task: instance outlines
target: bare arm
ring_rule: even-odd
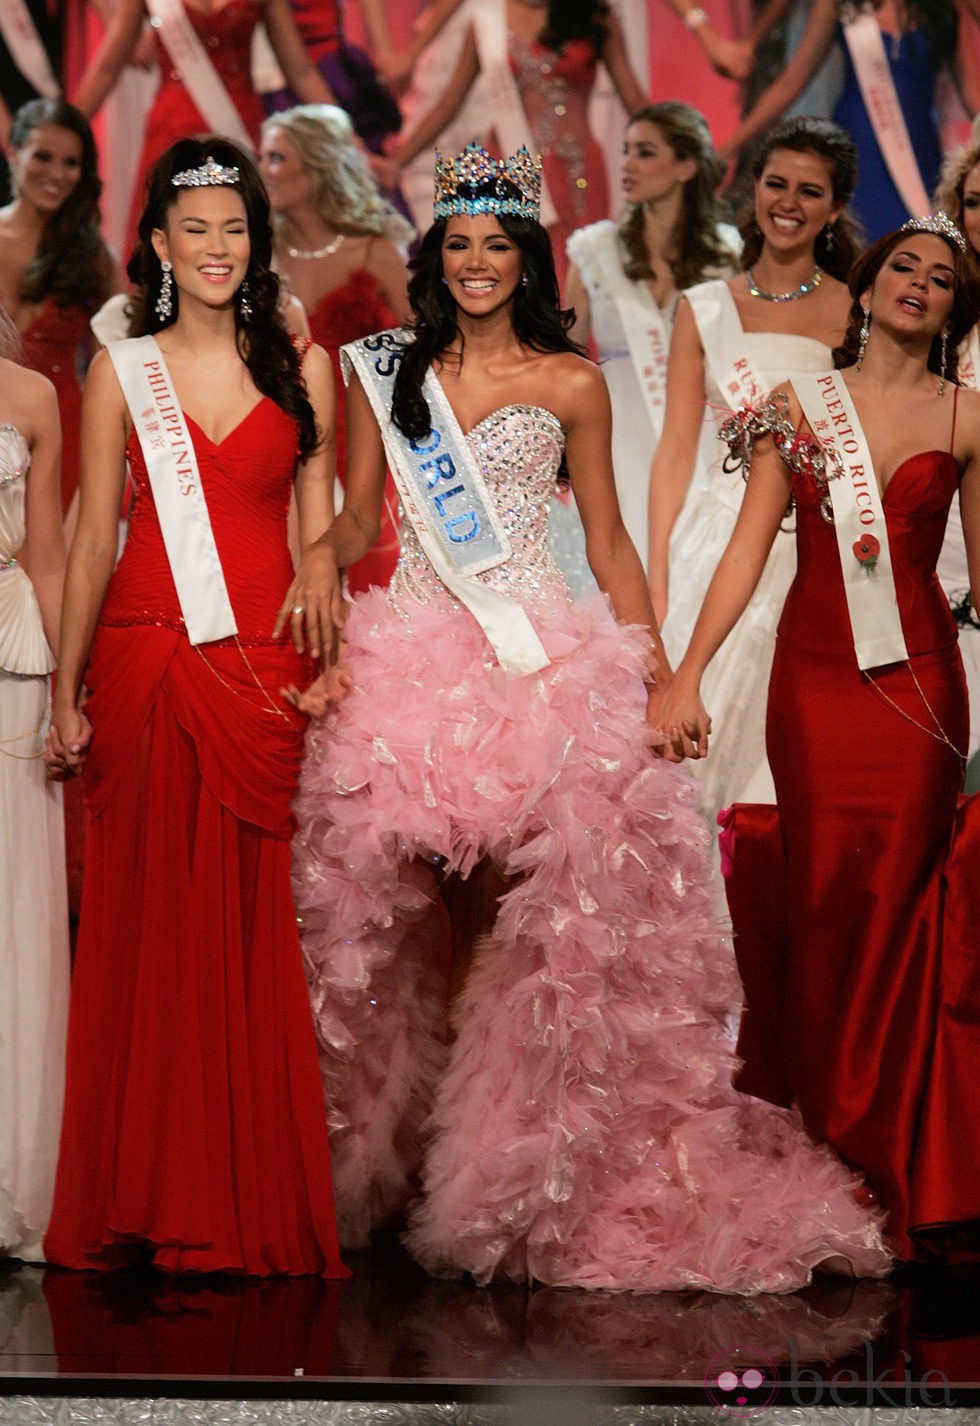
[[[479,73],[479,61],[473,29],[469,27],[455,69],[443,93],[435,103],[419,120],[405,140],[398,145],[393,155],[400,167],[406,166],[421,152],[430,147],[459,111]]]
[[[770,436],[757,440],[748,482],[736,525],[709,587],[689,645],[659,706],[662,726],[669,737],[678,737],[681,728],[688,734],[702,757],[706,754],[710,721],[700,697],[700,684],[704,670],[745,609],[757,585],[770,550],[788,506],[790,485],[787,470]]]
[[[835,0],[814,0],[801,42],[785,68],[759,97],[755,104],[729,137],[719,147],[719,153],[726,158],[734,154],[774,123],[802,92],[819,67],[830,48],[836,30],[837,14]]]
[[[573,308],[576,320],[568,333],[574,341],[584,346],[588,343],[591,333],[591,311],[589,297],[579,271],[575,263],[570,263],[567,276],[564,297],[565,306]]]
[[[435,0],[427,11],[424,21],[400,55],[394,56],[388,64],[382,64],[379,60],[379,69],[387,80],[394,85],[401,86],[406,84],[419,57],[423,51],[460,7],[462,0]]]
[[[754,48],[766,37],[771,29],[785,16],[792,6],[793,0],[769,0],[755,16],[750,27],[748,39]]]
[[[60,666],[53,708],[53,740],[67,767],[80,767],[91,731],[82,711],[82,685],[91,644],[117,554],[118,517],[125,476],[125,450],[128,423],[125,402],[108,355],[101,351],[94,359],[87,377],[82,412],[79,516],[77,527],[68,558],[60,638]]]
[[[713,68],[722,75],[740,81],[746,80],[751,73],[753,58],[751,42],[744,40],[735,40],[719,35],[708,17],[699,20],[698,13],[703,8],[693,0],[665,0],[670,8],[697,36]],[[694,22],[687,20],[690,15]]]
[[[45,378],[37,377],[37,395],[33,404],[35,422],[31,442],[31,463],[26,486],[26,538],[19,557],[37,595],[46,639],[57,657],[59,644],[59,620],[64,583],[66,558],[60,499],[60,470],[61,436],[56,391]]]
[[[669,595],[669,545],[671,533],[684,504],[694,472],[702,430],[706,419],[706,366],[701,340],[690,303],[683,297],[678,306],[671,342],[667,373],[664,429],[651,464],[649,494],[649,563],[651,596],[657,617],[662,623],[667,614]]]
[[[319,71],[310,59],[289,8],[288,0],[263,0],[263,18],[270,42],[289,86],[304,104],[337,104],[336,98]]]
[[[649,101],[649,97],[644,91],[628,58],[622,27],[615,13],[610,12],[607,22],[607,31],[601,55],[614,87],[628,115],[632,115]]]
[[[102,42],[81,80],[73,101],[86,117],[91,118],[97,111],[117,81],[122,70],[130,58],[138,42],[146,15],[143,0],[118,0],[110,19]]]

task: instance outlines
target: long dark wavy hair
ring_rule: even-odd
[[[539,43],[556,51],[561,50],[570,40],[583,39],[589,41],[597,55],[601,52],[608,34],[608,25],[611,9],[608,0],[548,0],[546,25],[539,39]]]
[[[848,286],[852,299],[845,336],[841,344],[833,352],[834,366],[845,367],[854,364],[857,359],[864,312],[859,298],[873,286],[874,281],[892,253],[905,240],[924,230],[904,230],[900,228],[878,239],[855,262],[848,277]],[[957,352],[960,344],[980,318],[980,275],[972,258],[951,239],[936,233],[948,245],[951,254],[954,273],[954,300],[947,339],[946,378],[951,381],[957,381]],[[928,360],[928,368],[939,376],[942,369],[942,336],[938,333],[931,345]]]
[[[95,143],[89,123],[78,109],[60,98],[30,100],[15,112],[9,140],[15,151],[23,148],[38,128],[52,124],[77,136],[81,145],[81,168],[77,184],[59,208],[46,221],[38,249],[27,266],[21,283],[20,300],[37,304],[51,296],[59,306],[76,306],[88,311],[95,311],[108,296],[111,258],[100,231],[99,199],[102,189]]]
[[[431,431],[431,415],[421,387],[429,366],[459,338],[456,306],[443,279],[443,246],[448,219],[438,219],[423,238],[417,255],[411,260],[408,297],[415,318],[411,324],[416,340],[407,346],[394,382],[392,416],[399,429],[410,438],[421,439]],[[504,233],[516,246],[522,255],[524,279],[515,290],[511,311],[514,332],[521,343],[538,352],[572,352],[580,354],[582,350],[568,335],[575,313],[561,307],[550,239],[541,224],[529,219],[500,215],[497,219]]]
[[[169,214],[184,189],[173,184],[175,174],[201,167],[209,157],[221,166],[238,168],[238,181],[234,186],[244,202],[251,253],[246,273],[251,316],[243,318],[239,301],[234,302],[237,347],[257,389],[292,417],[299,427],[299,452],[305,458],[318,443],[314,413],[307,396],[297,352],[279,313],[280,280],[272,270],[272,233],[270,207],[260,175],[251,157],[230,140],[214,136],[179,139],[160,157],[148,177],[146,202],[138,224],[138,240],[128,265],[128,275],[136,288],[130,330],[132,335],[155,334],[176,322],[179,309],[179,291],[172,286],[172,314],[162,321],[155,310],[162,283],[162,266],[152,246],[152,232],[166,229]]]
[[[857,225],[846,209],[856,185],[858,170],[857,150],[852,139],[841,127],[829,120],[814,116],[797,116],[783,121],[768,130],[753,156],[751,171],[756,181],[760,178],[771,155],[778,150],[813,153],[825,161],[828,167],[834,204],[841,205],[841,211],[829,230],[825,227],[817,238],[814,249],[815,261],[827,274],[844,281],[861,247]],[[754,266],[762,251],[763,237],[756,218],[754,200],[740,214],[739,227],[743,240],[741,264],[743,270]]]
[[[671,239],[670,264],[676,286],[681,290],[700,282],[710,269],[731,267],[733,254],[720,238],[718,229],[725,216],[725,208],[717,194],[726,168],[715,151],[707,123],[702,114],[690,105],[676,101],[664,101],[644,106],[630,117],[627,127],[643,122],[653,125],[678,161],[693,160],[698,164],[695,173],[684,185],[681,211]],[[627,208],[620,220],[619,231],[627,256],[624,272],[635,282],[653,277],[644,235],[644,215],[642,205],[634,204]]]

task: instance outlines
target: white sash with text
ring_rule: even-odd
[[[732,295],[725,280],[715,279],[690,288],[684,294],[691,306],[702,342],[707,367],[731,410],[736,411],[742,407],[755,407],[768,393],[768,386],[745,353],[744,333]]]
[[[173,65],[210,130],[217,134],[233,140],[250,153],[254,151],[253,142],[244,125],[240,115],[194,29],[181,0],[146,0],[147,7]]]
[[[625,334],[630,356],[653,431],[655,442],[659,443],[662,434],[666,399],[666,376],[670,337],[664,315],[645,282],[631,280],[624,274],[620,258],[618,239],[615,230],[611,228],[608,240],[597,242],[593,247],[598,267],[611,294]]]

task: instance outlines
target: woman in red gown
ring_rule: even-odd
[[[154,452],[160,427],[138,406],[138,434],[120,386],[118,362],[140,362],[135,343],[119,342],[95,359],[86,392],[80,516],[66,583],[61,665],[47,758],[55,776],[83,765],[92,825],[70,1015],[66,1103],[52,1221],[44,1246],[49,1260],[70,1267],[111,1267],[137,1249],[163,1270],[344,1275],[336,1244],[323,1098],[289,881],[291,813],[306,720],[291,706],[289,689],[309,675],[302,639],[319,655],[320,635],[293,578],[285,520],[294,483],[304,541],[322,533],[330,518],[333,471],[327,434],[334,415],[331,373],[323,351],[311,347],[302,362],[279,322],[267,200],[254,164],[227,140],[184,140],[165,153],[154,171],[131,274],[140,280],[138,326],[156,362],[165,362],[199,470],[187,476],[185,448],[177,442],[182,495],[199,481],[214,538],[209,551],[225,583],[235,632],[190,642],[191,610],[211,611],[213,589],[189,597],[166,553],[188,538],[159,504],[162,477],[148,478],[144,441]],[[127,546],[114,573],[115,529],[126,458],[138,491]],[[293,641],[275,636],[291,607]]]
[[[956,346],[978,317],[980,295],[961,237],[946,217],[927,217],[881,239],[854,265],[849,284],[854,300],[836,382],[854,408],[830,411],[848,454],[838,476],[813,433],[813,399],[800,382],[741,420],[756,439],[744,507],[664,706],[662,720],[703,753],[709,724],[697,693],[700,674],[748,597],[790,498],[795,506],[799,569],[782,614],[770,689],[767,737],[778,807],[736,806],[730,899],[747,1002],[739,1049],[746,1062],[739,1087],[777,1102],[798,1102],[808,1127],[864,1171],[886,1207],[900,1256],[955,1255],[972,1242],[980,1223],[980,1142],[971,1101],[980,1066],[980,992],[975,955],[980,803],[958,801],[968,740],[968,709],[956,627],[935,572],[951,501],[958,494],[973,587],[980,587],[980,396],[955,385]],[[880,494],[881,536],[844,537],[840,502],[854,489],[871,510],[871,487],[854,484],[871,465]],[[897,608],[905,650],[863,654],[865,599],[883,600],[868,627],[877,639]],[[868,456],[846,445],[850,428],[863,435]]]

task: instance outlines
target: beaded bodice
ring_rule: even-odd
[[[547,547],[548,506],[564,449],[564,435],[557,417],[549,410],[535,405],[511,404],[489,414],[468,433],[466,440],[485,480],[510,541],[511,555],[505,562],[474,578],[526,604],[569,597],[567,586]],[[409,521],[403,516],[401,553],[389,590],[392,603],[404,614],[410,602],[458,604],[433,569]]]
[[[35,677],[53,669],[54,661],[43,631],[41,615],[34,590],[26,571],[15,557],[26,538],[26,479],[30,463],[30,449],[22,433],[10,423],[0,423],[0,671]]]
[[[0,423],[0,572],[11,566],[16,552],[23,544],[26,532],[25,517],[26,474],[30,463],[30,454],[26,439],[13,425]]]

